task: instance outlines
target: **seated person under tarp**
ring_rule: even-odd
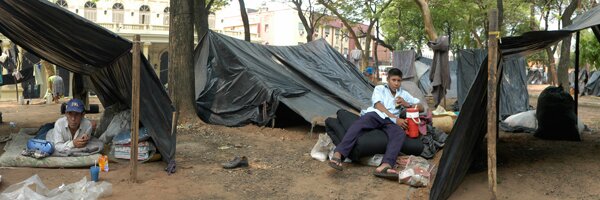
[[[363,135],[369,130],[378,129],[382,130],[387,135],[388,141],[382,163],[375,171],[375,176],[388,177],[397,177],[397,172],[391,167],[395,166],[397,157],[407,136],[403,129],[407,128],[406,120],[399,117],[401,107],[408,108],[419,104],[421,101],[400,88],[402,78],[402,73],[399,69],[393,68],[388,71],[387,84],[375,86],[371,100],[373,105],[360,113],[362,114],[346,131],[341,142],[336,145],[333,156],[329,162],[329,166],[338,170],[342,170],[342,158],[349,156],[359,137]],[[416,106],[422,111],[424,106]]]
[[[85,118],[84,105],[82,101],[78,99],[72,99],[67,103],[65,116],[60,118],[54,123],[47,124],[41,127],[36,136],[35,139],[46,140],[52,143],[54,150],[52,156],[76,156],[93,154],[100,152],[103,148],[103,143],[97,139],[92,137],[93,126],[91,121]]]

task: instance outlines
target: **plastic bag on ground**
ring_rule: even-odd
[[[312,149],[310,155],[314,158],[322,162],[326,161],[328,157],[330,152],[332,152],[335,147],[330,137],[326,134],[319,134],[319,138],[317,142]]]
[[[101,135],[99,139],[106,143],[110,142],[116,136],[120,133],[125,132],[130,130],[130,125],[131,119],[130,110],[127,110],[120,112],[115,115],[114,116],[105,130]]]
[[[384,154],[374,154],[376,155],[361,158],[360,161],[361,164],[371,166],[377,167],[380,166],[383,159]]]
[[[505,119],[503,122],[512,127],[524,127],[532,129],[537,129],[537,120],[535,116],[536,111],[534,110],[529,110],[531,111],[527,111],[512,115]]]
[[[429,184],[431,175],[433,169],[427,160],[421,157],[410,155],[412,156],[404,156],[400,157],[399,165],[405,167],[399,173],[399,183],[407,184],[416,187],[425,187]]]
[[[100,182],[87,181],[87,177],[83,177],[80,181],[66,185],[62,185],[54,189],[50,190],[44,185],[37,174],[19,183],[11,185],[0,194],[0,200],[78,200],[82,199],[91,200],[109,196],[112,194],[112,184],[104,181]]]

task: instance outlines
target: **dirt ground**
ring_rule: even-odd
[[[317,139],[317,134],[325,132],[323,128],[318,128],[312,136],[308,134],[310,128],[308,124],[295,125],[284,128],[267,128],[250,125],[243,127],[227,127],[212,125],[205,125],[199,120],[195,123],[180,125],[178,131],[176,160],[178,165],[177,172],[169,177],[163,170],[166,165],[162,162],[144,163],[139,166],[138,183],[128,183],[129,169],[127,163],[111,163],[109,172],[100,174],[101,180],[110,182],[113,186],[113,194],[105,199],[382,199],[428,199],[428,188],[415,188],[371,176],[373,167],[348,164],[343,172],[337,172],[322,162],[312,159],[309,154]],[[500,199],[600,199],[600,168],[600,133],[600,97],[584,97],[580,100],[579,115],[593,131],[584,134],[582,142],[545,141],[524,133],[501,133],[498,145],[498,193]],[[0,137],[15,131],[8,126],[8,122],[15,121],[18,127],[38,127],[44,123],[53,121],[60,116],[59,105],[18,105],[13,101],[0,101],[0,107],[4,122],[0,126]],[[0,168],[1,181],[0,191],[37,173],[49,188],[78,181],[89,174],[87,169]],[[487,199],[487,171],[474,171],[469,174],[450,199]],[[222,169],[219,165],[235,156],[248,156],[251,167],[231,170]],[[531,104],[535,106],[536,96],[543,88],[539,86],[531,86]],[[98,120],[99,114],[94,114],[86,117]],[[442,154],[438,154],[431,162],[436,162]]]

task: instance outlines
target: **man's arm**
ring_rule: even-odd
[[[417,107],[420,113],[424,111],[424,108],[419,99],[414,97],[405,91],[404,92],[402,96],[400,96],[396,97],[396,104],[399,104],[405,107],[405,108],[418,106]]]
[[[64,131],[65,130],[60,128],[62,127],[54,125],[56,126],[55,127],[53,130],[52,136],[51,139],[54,144],[55,148],[55,150],[60,151],[65,151],[70,149],[74,147],[73,142],[72,140],[67,140],[63,137],[63,133],[60,131]]]
[[[395,123],[404,129],[407,129],[407,125],[405,119],[400,118],[397,116],[393,115],[390,111],[386,109],[384,105],[379,102],[378,101],[375,105],[375,108],[380,111],[384,113]]]
[[[381,102],[376,102],[378,103],[375,103],[374,107],[378,110],[384,113],[390,118],[397,118],[399,117],[394,115],[386,108],[385,107]]]

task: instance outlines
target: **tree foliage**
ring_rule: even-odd
[[[390,5],[393,0],[318,0],[319,3],[325,7],[343,23],[347,31],[355,44],[357,49],[362,50],[361,61],[361,70],[365,69],[368,64],[370,52],[371,42],[373,38],[373,29],[375,24]],[[364,22],[368,22],[366,29],[360,25]],[[360,43],[360,38],[364,38],[364,46]]]
[[[496,0],[477,0],[473,1],[461,0],[456,1],[438,0],[431,0],[427,2],[432,16],[433,24],[439,35],[446,35],[450,36],[453,50],[484,47],[487,36],[487,11],[491,8],[496,8]],[[394,0],[391,7],[382,17],[382,27],[384,34],[386,43],[391,44],[398,48],[406,49],[409,48],[418,48],[427,42],[425,35],[423,20],[419,9],[414,0]],[[529,4],[525,1],[504,1],[503,6],[504,14],[502,30],[502,36],[515,35],[531,30],[528,25],[529,19]],[[400,37],[404,38],[405,42],[400,42]]]
[[[580,40],[580,49],[581,55],[580,53],[581,59],[583,64],[589,64],[591,68],[596,69],[600,69],[600,41],[598,41],[594,34],[588,29],[581,31]]]

